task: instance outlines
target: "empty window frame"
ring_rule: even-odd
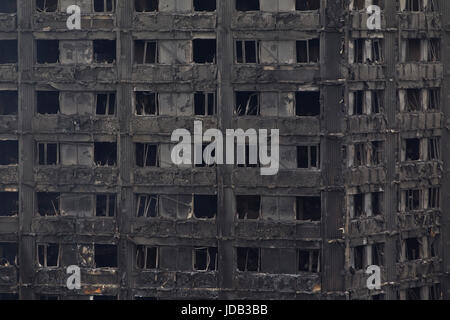
[[[311,146],[298,146],[297,149],[297,168],[308,169],[319,169],[320,167],[320,145],[315,145]]]
[[[298,258],[298,271],[302,272],[319,273],[320,271],[320,250],[307,250],[299,249],[297,254]]]
[[[296,219],[303,221],[321,221],[321,196],[301,196],[296,198]]]
[[[217,271],[217,257],[218,251],[217,247],[205,247],[203,248],[195,248],[193,251],[193,269],[196,271]]]
[[[95,215],[98,217],[114,217],[116,213],[116,195],[114,194],[97,194],[96,197],[96,207]]]
[[[114,142],[95,142],[94,145],[94,160],[96,165],[101,166],[115,166],[117,162],[117,144]]]
[[[410,189],[411,190],[406,190],[404,191],[405,195],[405,208],[406,212],[414,211],[416,210],[420,210],[422,207],[422,191],[417,189],[414,190]]]
[[[295,10],[300,11],[319,10],[320,8],[320,0],[296,0]]]
[[[321,112],[320,97],[320,91],[301,91],[296,93],[295,97],[296,109],[296,116],[319,116]]]
[[[362,10],[366,9],[365,2],[367,0],[353,0],[353,10]]]
[[[248,91],[237,91],[235,94],[235,111],[236,115],[241,116],[256,116],[260,114],[260,96],[258,92]]]
[[[159,149],[158,145],[154,144],[146,143],[137,143],[135,144],[136,148],[136,165],[139,167],[158,167],[159,165]]]
[[[429,89],[428,100],[428,110],[436,110],[436,111],[440,110],[440,88],[431,88],[433,89]]]
[[[366,152],[365,143],[356,143],[354,146],[354,162],[353,160],[354,166],[365,166],[367,163],[367,156]]]
[[[261,196],[257,195],[236,195],[236,203],[237,215],[238,219],[245,220],[243,219],[252,220],[259,219],[261,214]]]
[[[441,43],[440,39],[436,38],[431,38],[433,39],[429,39],[428,52],[428,61],[431,62],[437,62],[441,60]]]
[[[199,219],[214,219],[217,214],[217,195],[194,195],[194,216]]]
[[[59,40],[36,40],[36,62],[39,64],[51,64],[58,63],[59,61]]]
[[[406,1],[405,10],[408,11],[418,12],[422,10],[423,8],[422,4],[422,0],[404,0]]]
[[[47,243],[45,244],[37,244],[37,250],[38,266],[41,267],[45,268],[50,267],[59,267],[60,257],[60,245],[55,243]]]
[[[420,139],[414,138],[410,139],[405,139],[405,161],[415,161],[420,160]]]
[[[0,40],[0,64],[14,64],[18,62],[18,44],[17,40]]]
[[[59,144],[57,143],[43,142],[38,142],[37,145],[38,164],[41,165],[54,165],[59,164],[60,161],[59,156]]]
[[[18,113],[18,92],[14,91],[0,90],[0,115],[17,115]]]
[[[354,63],[364,63],[365,51],[365,47],[366,39],[355,39],[354,42]]]
[[[153,218],[158,216],[159,214],[159,208],[158,204],[159,200],[157,195],[145,194],[140,194],[136,195],[136,217],[151,217]]]
[[[260,248],[251,248],[241,247],[236,249],[237,259],[237,270],[244,272],[260,272]]]
[[[135,64],[154,64],[158,63],[158,58],[157,41],[145,40],[134,40],[134,60]]]
[[[0,3],[0,13],[16,13],[17,11],[17,0],[2,0]]]
[[[159,0],[135,0],[135,11],[138,12],[154,12],[158,11],[159,5]]]
[[[159,115],[159,97],[158,93],[145,91],[140,91],[135,93],[135,107],[136,115],[141,116],[155,116]]]
[[[384,91],[382,90],[372,90],[371,93],[371,112],[372,114],[376,114],[380,113],[383,107]]]
[[[359,270],[363,269],[366,265],[367,264],[366,253],[366,246],[365,246],[361,245],[363,246],[358,246],[354,247],[352,251],[353,253],[353,267],[355,270]]]
[[[117,254],[117,247],[116,245],[106,244],[95,244],[94,247],[94,255],[95,267],[98,268],[117,268],[118,263]]]
[[[236,63],[259,63],[259,41],[255,40],[237,40],[235,41]]]
[[[59,91],[37,91],[36,94],[36,99],[37,107],[36,109],[38,114],[58,114],[60,110],[60,96]]]
[[[239,11],[259,11],[260,9],[260,4],[259,0],[236,0],[236,10]]]
[[[439,209],[440,207],[440,188],[438,187],[434,187],[432,188],[428,188],[428,209]]]
[[[383,212],[383,207],[384,193],[382,192],[374,192],[372,193],[371,194],[371,200],[372,204],[371,205],[372,215],[377,216],[377,215],[381,215]]]
[[[114,12],[115,8],[115,1],[117,0],[93,0],[94,6],[94,12]]]
[[[17,192],[0,192],[0,203],[2,204],[0,207],[0,217],[13,216],[17,216],[19,212],[19,193]]]
[[[406,39],[406,62],[416,62],[421,61],[421,43],[422,43],[421,39],[414,39],[410,38],[412,39]]]
[[[19,145],[17,140],[3,140],[5,141],[0,141],[0,165],[17,165],[19,160]]]
[[[60,214],[60,195],[59,193],[51,192],[38,192],[36,193],[37,203],[37,211],[40,216],[56,216]]]
[[[136,254],[136,266],[138,269],[151,270],[155,270],[159,268],[159,248],[157,247],[151,247],[142,245],[138,245],[137,247]]]
[[[372,259],[371,264],[373,265],[380,266],[384,266],[384,250],[385,246],[384,243],[379,243],[375,244],[372,244]]]
[[[36,0],[36,10],[39,12],[56,12],[58,8],[58,0]]]
[[[102,63],[111,64],[115,62],[116,60],[116,40],[93,40],[93,49],[94,59],[95,63]]]
[[[351,93],[349,94],[353,94],[353,109],[351,113],[351,115],[363,115],[364,113],[364,109],[365,93],[363,90],[359,90]]]
[[[106,115],[106,116],[115,114],[116,106],[116,94],[113,92],[109,93],[97,93],[96,96],[96,114],[99,115]]]
[[[409,112],[413,112],[420,111],[422,110],[421,97],[422,97],[420,89],[406,89],[406,110]]]
[[[428,160],[440,160],[440,137],[434,137],[427,139],[428,145]]]
[[[217,0],[193,0],[194,11],[201,11],[212,12],[216,10],[216,4]]]
[[[383,164],[384,158],[384,142],[382,141],[373,141],[369,143],[370,152],[371,156],[370,158],[371,162],[371,165],[376,166]]]
[[[411,238],[404,240],[405,246],[405,256],[407,261],[417,260],[421,258],[420,255],[421,242],[416,238]]]
[[[371,42],[371,62],[377,62],[379,63],[383,62],[383,40],[381,39],[372,39]]]
[[[194,95],[194,111],[195,115],[200,116],[212,116],[216,114],[216,100],[215,93],[213,92],[196,92]]]
[[[216,39],[193,39],[193,59],[194,63],[199,63],[203,64],[208,63],[216,63]]]
[[[357,218],[361,217],[364,213],[365,212],[365,208],[364,204],[365,202],[365,198],[364,194],[360,193],[353,195],[353,218]]]
[[[318,63],[320,59],[320,39],[311,39],[307,40],[300,40],[296,41],[296,49],[297,63]]]
[[[442,294],[441,285],[438,283],[436,283],[429,287],[428,301],[429,300],[442,300]]]
[[[17,243],[13,243],[1,242],[0,245],[0,267],[2,267],[14,265],[18,266],[18,247]]]

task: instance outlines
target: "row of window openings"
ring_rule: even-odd
[[[61,113],[69,115],[78,114],[91,113],[92,109],[86,101],[90,100],[83,94],[76,94],[70,95],[66,92],[62,97],[59,91],[37,91],[36,98],[36,110],[38,114],[56,114]],[[297,116],[317,116],[321,115],[320,91],[300,91],[293,94],[286,94],[293,97],[293,112]],[[140,116],[157,116],[165,113],[161,108],[161,96],[158,92],[142,91],[135,92],[134,101],[135,115]],[[261,93],[253,91],[235,91],[235,115],[240,116],[257,116],[261,114]],[[193,93],[193,107],[194,115],[203,116],[214,116],[217,112],[217,102],[215,92],[199,92]],[[95,113],[98,115],[107,115],[111,116],[116,114],[116,93],[99,93],[95,94]],[[17,114],[18,106],[18,96],[17,91],[0,91],[0,115],[13,115]],[[75,105],[75,109],[60,101],[63,99],[71,104],[71,99]],[[78,104],[78,100],[83,101]]]
[[[439,9],[438,4],[438,0],[400,0],[400,10],[403,11],[415,12],[424,11],[438,11]],[[384,7],[384,0],[350,0],[350,8],[354,10],[366,10],[368,5],[376,5],[382,8]],[[389,0],[387,1],[393,1]]]
[[[85,194],[63,194],[56,192],[36,192],[37,215],[44,216],[75,215],[105,217],[114,217],[117,212],[117,202],[115,194],[98,194],[93,196]],[[169,196],[152,194],[135,194],[135,216],[150,218],[159,217],[163,215],[162,211],[169,212],[177,209],[172,207],[177,204],[179,211],[184,212],[186,217],[194,217],[200,219],[214,219],[217,215],[217,195],[190,195],[180,199]],[[321,221],[321,196],[297,196],[293,202],[293,210],[296,220],[305,221]],[[240,220],[252,220],[261,219],[263,215],[261,196],[253,195],[236,195],[236,217]],[[19,192],[0,192],[0,199],[4,205],[0,209],[0,216],[17,216],[19,209]]]

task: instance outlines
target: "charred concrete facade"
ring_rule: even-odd
[[[448,107],[450,78],[450,2],[446,0],[319,0],[315,1],[275,0],[180,0],[138,1],[118,0],[2,0],[0,7],[0,195],[0,299],[271,299],[447,299],[449,294],[449,218],[444,210],[450,206]],[[258,166],[207,166],[175,167],[170,160],[172,131],[181,127],[193,131],[194,120],[201,120],[206,128],[280,129],[280,172],[274,176],[261,176]],[[367,290],[365,267],[375,264],[382,268],[382,290]],[[374,3],[382,8],[381,30],[368,30],[366,7]],[[66,269],[70,264],[81,267],[81,290],[66,289]],[[81,30],[67,30],[67,6],[80,5],[82,14]]]

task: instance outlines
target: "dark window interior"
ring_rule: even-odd
[[[158,160],[158,146],[153,144],[141,143],[136,143],[136,165],[139,167],[155,167],[159,165]]]
[[[136,195],[137,203],[136,211],[137,210],[136,216],[139,217],[157,217],[158,215],[158,197],[155,195],[146,194]]]
[[[408,161],[415,161],[420,159],[420,139],[416,139],[414,138],[412,139],[406,139],[406,149],[405,160]]]
[[[18,92],[16,91],[0,91],[0,115],[17,115],[18,111]]]
[[[114,12],[115,8],[114,9],[115,1],[117,0],[94,0],[94,11],[97,12]]]
[[[37,207],[39,215],[44,216],[54,216],[59,215],[59,203],[60,195],[59,193],[49,192],[38,192],[37,195]]]
[[[57,267],[59,264],[59,252],[60,248],[59,244],[51,243],[47,244],[38,244],[38,262],[40,266],[45,267]]]
[[[58,144],[56,143],[38,143],[38,149],[39,165],[54,165],[58,164],[59,160],[58,153]]]
[[[321,197],[307,196],[303,196],[301,197],[297,197],[297,202],[296,206],[297,212],[296,211],[297,220],[302,220],[321,221]]]
[[[256,272],[260,270],[260,249],[258,248],[236,248],[237,252],[237,269],[240,271],[245,271]]]
[[[157,42],[155,41],[135,40],[134,45],[134,62],[137,64],[156,64],[158,61]]]
[[[216,0],[193,0],[194,10],[197,11],[215,11],[216,9]]]
[[[236,10],[239,11],[259,11],[260,9],[260,5],[259,0],[236,0]]]
[[[421,60],[421,40],[419,39],[408,39],[407,42],[406,58],[406,62],[416,62]]]
[[[255,116],[260,114],[259,106],[259,95],[257,92],[249,91],[236,91],[236,109],[235,111],[238,116],[244,116],[248,115]]]
[[[116,245],[104,244],[95,244],[94,253],[95,251],[95,264],[96,268],[103,268],[105,267],[116,268],[118,264],[117,257],[117,247]]]
[[[159,110],[158,97],[157,93],[144,91],[142,92],[136,92],[136,114],[139,115],[159,115]]]
[[[96,114],[99,115],[114,115],[115,113],[116,101],[116,97],[115,93],[101,93],[96,95]]]
[[[93,41],[93,45],[94,61],[97,63],[106,63],[110,64],[115,62],[116,58],[116,41],[114,40],[95,40]]]
[[[301,11],[314,10],[316,10],[320,9],[320,0],[296,0],[296,10]]]
[[[0,40],[0,64],[13,64],[18,62],[18,44],[17,40]]]
[[[56,12],[58,7],[58,0],[36,0],[36,9],[37,11],[46,12]]]
[[[36,95],[37,101],[37,113],[42,114],[56,114],[58,113],[60,109],[59,92],[57,91],[38,91]]]
[[[217,213],[217,196],[215,195],[194,195],[194,214],[196,218],[200,218],[205,219],[205,218],[210,219],[215,217]]]
[[[365,257],[365,246],[357,246],[356,248],[355,246],[353,251],[354,257],[354,267],[356,270],[360,270],[364,268],[366,264]]]
[[[13,165],[18,164],[19,154],[18,148],[19,146],[18,141],[14,140],[8,140],[4,141],[0,141],[0,165]]]
[[[320,115],[321,108],[320,107],[320,92],[312,91],[303,91],[299,92],[296,92],[296,116],[316,116]]]
[[[114,142],[95,142],[94,145],[94,160],[97,165],[104,166],[115,166],[117,162],[117,144]]]
[[[420,259],[420,244],[417,238],[410,238],[405,240],[406,248],[406,259],[409,260],[416,260]]]
[[[39,64],[54,63],[58,63],[59,59],[59,40],[37,40],[36,43],[37,63]]]
[[[0,245],[0,267],[9,266],[18,264],[18,258],[17,260],[18,252],[18,247],[17,243],[11,243],[1,242]]]
[[[17,192],[0,192],[0,201],[2,204],[2,206],[0,206],[0,216],[17,216],[19,211],[19,193]]]
[[[216,55],[216,39],[194,39],[193,42],[193,52],[194,62],[197,63],[215,63]]]
[[[0,1],[0,13],[16,13],[17,11],[17,0],[4,0]]]
[[[215,93],[197,92],[194,95],[194,107],[195,115],[206,116],[210,116],[215,114]]]
[[[116,196],[113,194],[99,194],[97,195],[96,196],[96,216],[99,217],[113,217],[115,216],[116,206]]]
[[[194,251],[195,255],[194,256],[194,270],[199,271],[215,271],[217,267],[217,253],[218,251],[216,247],[211,247],[207,248],[196,248]]]
[[[261,197],[254,195],[237,195],[236,198],[236,202],[237,214],[239,219],[257,219],[260,217],[261,205]]]
[[[159,1],[157,0],[135,0],[135,8],[136,12],[153,12],[158,11],[159,3]]]

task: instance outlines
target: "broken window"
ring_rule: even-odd
[[[364,104],[364,95],[365,95],[364,91],[361,90],[353,92],[354,101],[353,102],[353,108],[352,115],[361,115],[363,114]]]
[[[215,217],[217,213],[217,196],[215,195],[194,195],[194,215],[196,218],[203,219],[211,219]]]
[[[36,10],[40,12],[56,12],[58,8],[58,0],[36,0]]]
[[[237,269],[244,272],[247,271],[255,272],[259,272],[260,270],[260,249],[258,248],[246,248],[242,247],[240,248],[236,248],[237,256]]]
[[[14,165],[18,164],[19,158],[19,153],[18,148],[19,146],[18,141],[14,140],[7,140],[5,141],[0,141],[0,165]]]
[[[95,267],[98,268],[103,268],[105,267],[116,268],[118,263],[117,260],[117,247],[116,245],[104,244],[96,244],[94,245],[94,249],[95,255],[94,253]]]
[[[94,12],[114,12],[115,8],[115,0],[93,0],[94,2]]]
[[[17,11],[17,0],[2,0],[0,3],[0,13],[16,13]]]
[[[420,139],[412,138],[414,139],[406,139],[405,142],[406,146],[405,155],[405,161],[416,161],[420,159]]]
[[[37,98],[37,113],[42,114],[58,114],[60,110],[60,96],[59,91],[38,91],[36,96]]]
[[[370,141],[371,155],[371,164],[375,166],[380,165],[383,163],[384,157],[384,142],[382,141],[372,141],[371,143]]]
[[[193,59],[195,63],[215,63],[216,57],[216,39],[194,39],[193,42]]]
[[[428,160],[440,160],[440,138],[438,137],[433,137],[428,139]]]
[[[355,270],[360,270],[364,268],[366,264],[366,247],[364,246],[357,246],[353,248],[353,266]]]
[[[96,114],[99,115],[113,115],[115,114],[116,102],[116,94],[114,93],[97,93],[96,96]]]
[[[36,43],[37,63],[39,64],[54,63],[58,63],[59,61],[59,40],[37,40]]]
[[[93,40],[93,47],[94,61],[97,63],[106,63],[110,64],[115,62],[116,58],[116,41],[114,40]]]
[[[415,12],[421,11],[422,0],[405,0],[406,2],[406,11],[417,11]]]
[[[418,239],[416,238],[410,238],[405,240],[406,258],[408,261],[421,259],[420,258],[420,245],[421,245]]]
[[[142,116],[152,115],[155,116],[159,115],[159,111],[158,94],[153,92],[141,91],[143,92],[136,92],[136,107],[136,114]]]
[[[316,10],[320,9],[320,0],[296,0],[296,4],[295,8],[297,11],[301,11]]]
[[[37,192],[37,206],[38,212],[40,216],[56,216],[60,214],[60,195],[59,193],[49,192]]]
[[[406,100],[407,110],[408,112],[421,111],[421,90],[419,89],[407,89],[406,92]]]
[[[372,91],[371,92],[371,100],[372,98],[371,105],[371,112],[372,114],[376,114],[380,113],[383,106],[383,104],[384,92],[381,90],[374,90]]]
[[[301,91],[296,93],[295,99],[296,101],[296,116],[319,116],[321,112],[320,99],[320,91]]]
[[[39,142],[38,145],[38,161],[39,165],[55,165],[59,163],[59,147],[58,143],[53,143]]]
[[[364,39],[355,39],[354,42],[354,62],[357,63],[365,63],[364,58],[365,44],[366,40]]]
[[[1,90],[0,93],[0,115],[17,115],[18,113],[18,92],[16,91],[5,91]]]
[[[135,11],[138,12],[153,12],[158,11],[159,5],[159,1],[157,0],[135,0]]]
[[[298,146],[297,149],[297,168],[314,169],[319,169],[320,167],[320,146],[315,145],[317,146]]]
[[[407,39],[406,42],[406,62],[417,62],[421,60],[421,40],[419,39]]]
[[[256,116],[260,114],[260,101],[258,92],[248,91],[237,91],[235,95],[236,103],[236,107],[235,111],[238,116],[244,116],[249,115]]]
[[[374,192],[371,194],[372,208],[372,215],[380,215],[382,214],[383,200],[383,193],[381,192]]]
[[[259,63],[259,42],[255,40],[237,40],[236,43],[236,62],[239,63]]]
[[[383,62],[383,54],[382,39],[372,39],[371,42],[372,57],[371,61],[374,62]]]
[[[156,144],[140,143],[136,143],[136,165],[139,167],[155,167],[159,166],[159,149],[157,145]]]
[[[215,93],[201,92],[196,92],[194,95],[194,109],[195,115],[204,116],[210,116],[215,115],[216,111],[216,104]]]
[[[18,265],[18,247],[17,243],[10,243],[0,242],[0,267],[5,267],[13,265]]]
[[[97,165],[102,166],[115,166],[117,162],[117,144],[114,142],[95,142],[94,145],[94,160]]]
[[[97,194],[96,197],[96,216],[99,217],[113,217],[115,216],[116,208],[116,195],[112,194]]]
[[[193,4],[194,6],[194,11],[207,11],[211,12],[216,10],[216,0],[194,0]]]
[[[236,0],[236,10],[239,11],[259,11],[260,9],[260,5],[259,0]]]
[[[356,218],[361,217],[365,211],[364,202],[364,194],[360,194],[362,193],[353,195],[353,200],[354,212],[353,217]]]
[[[137,64],[154,64],[158,63],[157,41],[134,40],[134,51],[135,49],[134,58],[134,62]]]
[[[1,293],[0,291],[0,301],[7,300],[19,300],[19,295],[16,293]]]
[[[140,194],[136,196],[137,202],[136,210],[137,208],[136,215],[138,217],[157,217],[158,215],[158,196],[156,195],[144,194]]]
[[[436,62],[441,60],[441,59],[440,55],[441,51],[440,39],[436,39],[434,38],[429,40],[429,44],[428,49],[429,49],[428,56],[428,61],[432,62]]]
[[[250,219],[252,220],[260,218],[261,206],[261,197],[253,195],[236,195],[236,207],[237,211],[238,219]]]
[[[436,187],[432,188],[429,188],[428,191],[428,208],[431,209],[439,209],[440,207],[440,188]]]
[[[321,221],[321,196],[300,196],[302,197],[297,197],[296,202],[296,214],[297,220],[302,220]]]
[[[37,245],[38,253],[37,255],[38,259],[38,263],[39,267],[45,267],[43,268],[52,267],[57,267],[59,266],[60,254],[60,248],[59,244],[51,243],[47,243],[45,244],[39,244]]]
[[[364,143],[356,143],[354,146],[354,165],[357,166],[362,166],[366,165],[367,161],[365,145]]]
[[[438,283],[436,283],[429,287],[429,300],[442,300],[442,296],[441,285]]]
[[[203,248],[195,248],[193,253],[194,255],[194,268],[192,268],[196,271],[213,271],[217,270],[217,257],[218,249],[215,247],[207,247]]]
[[[406,190],[405,193],[406,202],[406,206],[405,207],[407,212],[415,210],[420,210],[421,206],[421,194],[420,190]]]
[[[433,88],[429,90],[429,100],[428,109],[431,110],[440,110],[440,88]]]
[[[305,272],[319,273],[320,271],[320,250],[300,250],[302,249],[298,250],[298,271]]]
[[[372,265],[381,266],[385,265],[384,264],[384,243],[379,243],[377,244],[373,244],[372,247]]]
[[[0,192],[0,203],[2,204],[0,207],[0,216],[17,216],[19,212],[19,193],[17,192]]]
[[[438,0],[429,0],[428,3],[428,7],[426,8],[430,11],[439,11]]]
[[[366,8],[365,5],[365,0],[353,0],[353,9],[356,10],[362,10]]]
[[[18,62],[18,44],[17,40],[0,40],[0,64],[14,64]]]
[[[143,245],[139,245],[137,246],[136,257],[136,264],[137,268],[142,269],[151,270],[158,269],[159,267],[159,251],[157,247],[148,247]]]
[[[309,40],[304,40],[296,41],[296,45],[297,63],[315,63],[319,62],[320,56],[320,39],[311,39]]]

